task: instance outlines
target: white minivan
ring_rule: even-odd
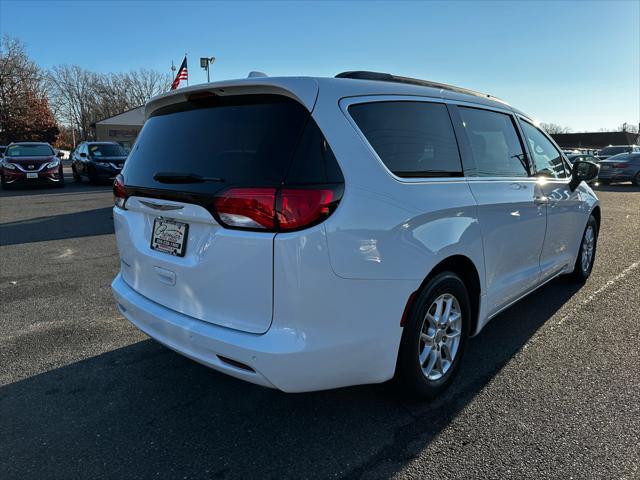
[[[114,220],[121,265],[112,287],[120,312],[142,331],[173,350],[210,367],[243,380],[293,393],[384,381],[395,377],[418,397],[432,398],[448,386],[460,367],[466,344],[491,318],[543,284],[565,273],[585,282],[593,266],[601,214],[598,199],[586,182],[596,179],[599,166],[588,162],[569,163],[551,138],[526,115],[494,97],[448,85],[373,72],[346,72],[334,78],[252,78],[197,85],[155,97],[146,106],[146,122],[115,186]]]

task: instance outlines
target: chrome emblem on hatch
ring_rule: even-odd
[[[178,210],[183,208],[183,206],[179,205],[173,205],[159,204],[152,202],[144,201],[140,200],[140,204],[141,203],[146,206],[153,209],[165,211],[174,210]]]

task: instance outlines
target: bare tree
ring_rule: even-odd
[[[619,131],[633,133],[639,133],[639,129],[640,125],[638,124],[630,123],[626,122],[619,126],[617,130]]]
[[[150,98],[168,89],[171,79],[169,75],[146,69],[141,69],[125,73],[99,74],[85,70],[78,66],[72,65],[61,65],[53,68],[49,75],[50,94],[54,104],[56,113],[61,122],[77,129],[82,140],[90,138],[92,134],[91,124],[104,118],[110,117],[144,104]]]
[[[571,128],[552,123],[541,123],[540,125],[549,135],[555,134],[571,133]]]
[[[96,85],[99,80],[97,75],[74,65],[60,65],[53,68],[48,74],[49,91],[54,108],[62,122],[70,125],[78,130],[82,139],[87,139],[91,133],[90,126],[94,119],[93,111],[95,103]]]
[[[123,75],[126,87],[126,93],[128,101],[132,104],[141,105],[145,103],[151,98],[159,94],[167,91],[170,87],[172,79],[168,73],[162,73],[157,71],[142,68],[138,70],[128,72]]]

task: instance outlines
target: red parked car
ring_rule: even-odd
[[[0,180],[3,188],[13,185],[22,184],[50,184],[63,187],[64,181],[62,159],[62,152],[56,153],[49,143],[35,142],[21,142],[9,144],[0,163]]]

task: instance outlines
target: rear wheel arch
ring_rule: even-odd
[[[416,291],[424,289],[431,279],[440,273],[448,271],[457,274],[463,281],[468,291],[471,304],[470,336],[474,334],[477,328],[480,309],[480,301],[481,289],[480,276],[477,268],[473,261],[468,257],[463,255],[453,255],[439,262],[429,273]]]

